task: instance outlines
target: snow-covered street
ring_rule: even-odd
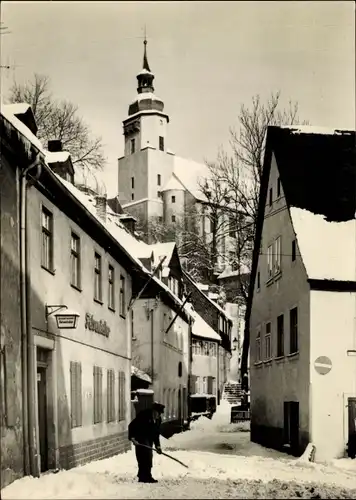
[[[191,424],[191,430],[174,436],[168,440],[161,438],[162,449],[188,465],[188,469],[164,456],[155,455],[153,473],[159,483],[151,485],[137,483],[136,475],[137,471],[135,457],[133,451],[55,474],[48,473],[37,479],[27,477],[17,481],[2,491],[2,499],[52,498],[65,499],[90,498],[356,498],[356,461],[347,459],[338,460],[331,464],[306,463],[273,450],[265,449],[249,441],[249,433],[245,425],[229,425],[229,405],[223,401],[212,420],[202,418]]]

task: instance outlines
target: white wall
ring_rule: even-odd
[[[356,293],[312,291],[310,299],[311,322],[310,369],[311,395],[311,439],[316,448],[316,459],[321,460],[342,457],[345,451],[348,438],[347,397],[356,397],[356,356],[347,356],[347,349],[355,349],[356,341]],[[314,360],[320,356],[328,356],[332,362],[332,369],[328,374],[322,375],[318,374],[314,367]]]

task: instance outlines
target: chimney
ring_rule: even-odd
[[[105,195],[98,195],[95,197],[96,203],[96,212],[98,217],[105,223],[106,221],[107,203],[107,199]]]
[[[62,144],[61,140],[49,140],[48,143],[48,151],[51,152],[61,152],[62,150]]]

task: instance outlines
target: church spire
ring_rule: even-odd
[[[144,43],[143,70],[137,75],[138,85],[137,91],[139,94],[148,92],[153,93],[154,89],[153,84],[154,76],[150,69],[147,56],[147,40],[145,34]]]
[[[147,40],[145,36],[144,43],[144,50],[143,65],[143,69],[147,70],[149,72],[151,71],[149,65],[147,57],[147,52],[146,48],[147,44]]]

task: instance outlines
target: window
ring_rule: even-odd
[[[131,309],[131,337],[134,341],[136,338],[135,339],[134,327],[134,311],[135,310]]]
[[[178,377],[182,377],[182,363],[181,360],[178,364]]]
[[[95,257],[94,278],[94,299],[98,301],[102,301],[102,291],[101,262],[101,257],[99,254],[95,253]]]
[[[134,177],[131,177],[131,188],[134,189],[135,187]]]
[[[258,271],[257,274],[257,290],[260,290],[260,271]]]
[[[159,191],[157,191],[157,198],[161,198],[161,192]]]
[[[81,363],[77,362],[70,362],[70,386],[71,408],[71,428],[73,428],[82,426],[82,378]]]
[[[269,206],[272,206],[273,202],[273,190],[271,187],[269,190]]]
[[[162,222],[163,221],[163,217],[161,216],[159,216],[158,219],[159,222]]]
[[[209,347],[208,342],[204,342],[203,351],[205,356],[208,356],[209,354]]]
[[[131,154],[135,153],[135,139],[131,139]]]
[[[125,420],[126,414],[126,407],[125,386],[125,373],[121,371],[120,371],[118,375],[119,376],[118,381],[118,420],[120,421]]]
[[[296,259],[296,242],[295,238],[292,242],[292,261],[295,261]]]
[[[295,308],[291,309],[290,312],[290,354],[298,352],[298,310],[296,306]]]
[[[279,274],[281,271],[281,237],[277,237],[274,244],[275,251],[274,249],[274,272],[275,274]]]
[[[71,254],[70,258],[71,262],[71,285],[77,288],[81,287],[80,286],[80,238],[76,234],[72,232],[71,235]]]
[[[173,214],[171,220],[172,218],[172,222],[176,222],[176,216],[174,215]]]
[[[131,199],[133,202],[134,198],[134,193],[131,193]]]
[[[277,197],[279,198],[281,195],[281,184],[280,177],[278,177],[277,182]]]
[[[94,398],[94,424],[102,422],[102,368],[94,366],[93,372]]]
[[[256,334],[256,362],[260,362],[261,360],[261,332],[260,328],[258,328]]]
[[[214,394],[215,395],[217,391],[216,390],[216,378],[214,377],[212,377],[212,394]]]
[[[115,310],[115,297],[114,268],[113,266],[109,265],[108,270],[108,307],[114,310]]]
[[[42,207],[42,258],[41,263],[44,268],[48,270],[53,271],[53,214],[44,207]]]
[[[157,185],[160,186],[161,186],[161,175],[159,174],[157,174]]]
[[[160,136],[159,137],[159,150],[164,151],[164,137]]]
[[[267,250],[267,259],[268,275],[268,279],[272,278],[273,276],[273,245],[270,245]]]
[[[236,229],[235,217],[233,215],[229,215],[229,236],[233,238],[235,237]]]
[[[202,389],[202,393],[205,394],[207,393],[207,377],[203,377]]]
[[[277,318],[277,357],[284,356],[284,316],[283,314],[279,316]]]
[[[266,325],[265,342],[265,359],[267,360],[271,359],[272,355],[271,354],[271,324],[269,321]]]
[[[110,369],[108,370],[107,371],[107,422],[112,422],[116,420],[115,415],[115,374],[114,370]]]
[[[176,202],[176,198],[177,197],[173,196],[171,198],[172,203],[175,203]]]
[[[120,279],[120,315],[124,317],[125,317],[126,310],[125,303],[125,279],[121,274]]]

